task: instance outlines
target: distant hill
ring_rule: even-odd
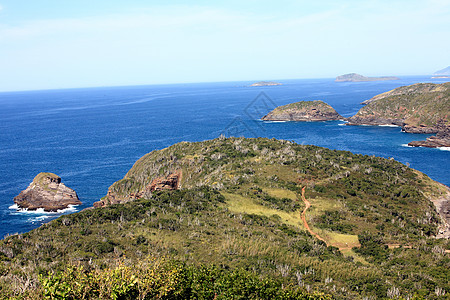
[[[314,101],[302,101],[281,106],[276,108],[268,114],[262,118],[262,120],[269,121],[318,121],[339,120],[344,118],[335,111],[331,106],[324,102],[320,100],[316,100]]]
[[[450,77],[450,66],[448,67],[443,69],[435,72],[434,74],[433,72],[433,78],[437,78],[436,77],[441,78],[443,78],[441,77],[446,78]]]
[[[390,76],[380,77],[368,77],[355,73],[350,73],[348,74],[341,75],[337,77],[336,76],[335,82],[357,82],[374,81],[378,81],[395,80],[399,80],[399,78]]]
[[[270,81],[260,81],[255,83],[254,83],[249,86],[253,87],[268,86],[275,86],[282,85],[281,83]]]

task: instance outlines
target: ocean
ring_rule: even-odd
[[[419,82],[443,83],[446,79],[432,79],[428,76],[413,76],[394,81],[335,83],[333,79],[278,80],[282,86],[250,87],[251,82],[230,82],[90,88],[13,92],[0,92],[0,239],[9,234],[27,232],[63,214],[76,212],[90,206],[106,194],[109,186],[123,177],[137,159],[147,153],[183,141],[200,141],[216,138],[223,134],[227,136],[264,137],[290,140],[302,144],[310,144],[357,153],[395,159],[425,173],[433,179],[450,186],[450,149],[413,148],[405,146],[409,141],[426,139],[429,135],[402,133],[399,127],[347,126],[341,121],[317,122],[263,122],[258,120],[276,106],[303,100],[324,100],[345,117],[353,116],[361,107],[360,102],[394,88]],[[58,213],[53,213],[17,211],[12,199],[26,188],[37,174],[44,171],[58,174],[67,186],[75,190],[83,204]]]

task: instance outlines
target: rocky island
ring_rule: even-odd
[[[281,83],[270,81],[260,81],[255,83],[254,83],[249,86],[253,87],[270,86],[277,86],[282,85]]]
[[[44,172],[46,173],[40,173],[35,177],[30,185],[17,196],[13,199],[20,209],[21,208],[29,210],[35,210],[42,208],[47,212],[55,212],[59,210],[66,209],[70,205],[78,205],[82,204],[75,191],[67,187],[62,183],[60,177],[52,173]]]
[[[282,106],[276,108],[268,114],[261,118],[262,120],[267,121],[324,121],[345,119],[341,115],[336,112],[331,106],[324,102],[320,100],[316,100],[314,101],[302,101],[289,104]]]
[[[449,136],[448,132],[450,125],[450,82],[441,84],[425,83],[414,84],[409,86],[400,87],[391,91],[378,95],[362,103],[367,105],[360,109],[355,116],[348,118],[348,125],[396,125],[402,127],[403,132],[431,134],[438,133],[436,137],[429,138],[428,142],[412,142],[410,146],[444,147],[448,147]]]
[[[368,77],[355,73],[351,73],[342,75],[336,77],[335,82],[357,82],[376,81],[397,80],[399,80],[399,78],[391,76],[375,77]]]

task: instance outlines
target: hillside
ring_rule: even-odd
[[[391,76],[375,77],[368,77],[355,73],[351,73],[342,75],[336,77],[335,82],[357,82],[376,81],[397,80],[399,80],[399,78]]]
[[[450,125],[450,82],[441,84],[422,83],[401,87],[379,95],[365,102],[367,105],[360,109],[356,115],[348,119],[350,125],[380,125],[391,124],[401,126],[405,132],[418,133],[436,133],[443,130]]]
[[[379,298],[414,295],[435,299],[450,289],[448,280],[449,273],[448,240],[435,238],[445,227],[432,202],[441,207],[450,200],[448,188],[433,181],[425,175],[393,160],[355,154],[272,139],[221,138],[213,140],[193,143],[184,142],[148,154],[139,159],[122,180],[114,183],[96,208],[62,217],[26,234],[11,236],[0,242],[0,295],[14,295],[20,298],[27,294],[44,296],[76,290],[89,295],[128,295],[124,299],[145,295],[161,299],[230,299],[232,294],[235,299],[328,299],[328,294],[338,299]]]
[[[314,101],[302,101],[293,103],[278,107],[273,110],[268,114],[261,119],[267,121],[323,121],[345,119],[335,111],[331,106],[324,102],[320,100],[316,100]]]

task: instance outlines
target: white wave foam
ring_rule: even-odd
[[[10,209],[18,210],[19,208],[17,204],[16,203],[8,207]]]
[[[413,147],[415,146],[410,146],[407,144],[401,144],[401,146],[406,147]]]
[[[379,125],[377,126],[384,127],[392,127],[397,128],[395,127],[399,127],[401,126],[390,124],[382,124],[384,125]]]
[[[51,218],[51,216],[43,215],[45,216],[32,217],[27,219],[27,222],[33,223],[36,222],[41,222],[45,220],[46,219]]]
[[[285,123],[289,121],[287,121],[264,121],[267,123]]]
[[[79,205],[70,205],[65,209],[57,210],[56,212],[52,212],[44,211],[44,208],[39,208],[35,210],[29,210],[26,208],[19,208],[17,204],[13,204],[8,208],[16,210],[16,212],[21,213],[32,214],[47,215],[51,215],[62,214],[70,212],[76,212],[78,208],[75,208]]]
[[[446,151],[450,151],[450,147],[438,147],[439,150]]]

